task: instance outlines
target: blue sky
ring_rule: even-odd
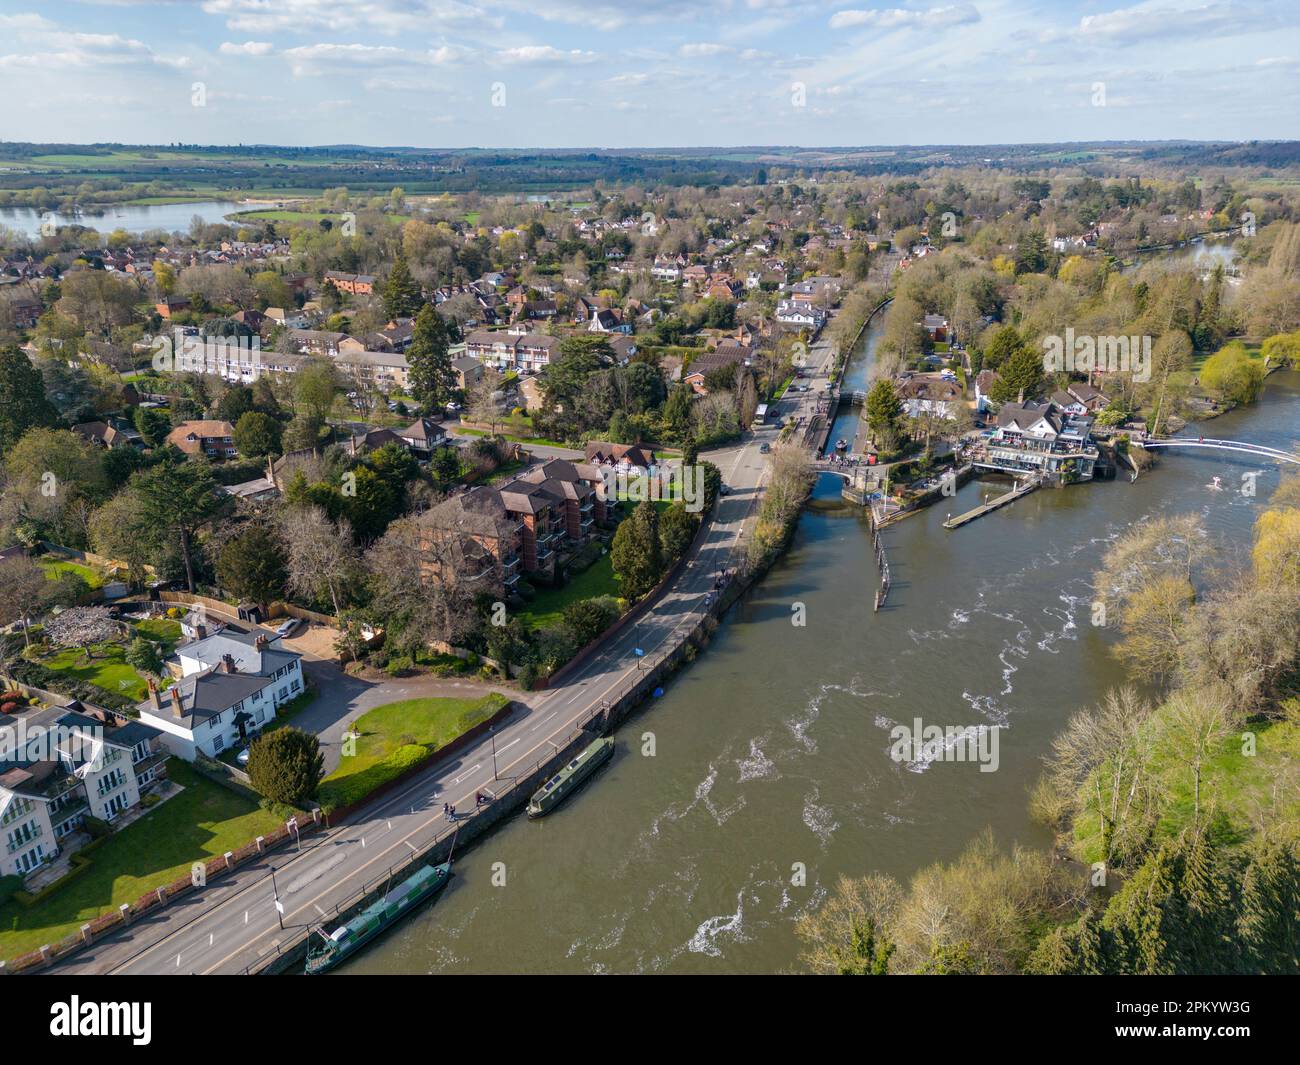
[[[973,143],[1115,139],[1286,139],[1300,137],[1300,3],[1290,0],[1150,0],[1144,3],[1007,0],[893,0],[877,5],[861,0],[39,0],[0,0],[0,91],[10,103],[0,128],[7,140],[311,144],[350,143],[462,147],[602,147],[769,144],[830,145]]]

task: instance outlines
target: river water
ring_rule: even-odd
[[[48,215],[55,226],[78,224],[107,234],[117,229],[138,233],[159,230],[167,233],[188,231],[195,215],[202,218],[205,224],[224,222],[227,214],[243,209],[239,203],[221,201],[206,201],[174,204],[136,205],[111,205],[104,208],[102,213],[87,213],[68,215],[58,212],[44,212],[28,207],[0,207],[0,225],[34,239],[40,236],[42,222]]]
[[[1251,525],[1279,480],[1277,468],[1238,457],[1170,453],[1142,479],[1040,491],[956,531],[941,528],[947,510],[963,511],[999,488],[972,481],[951,504],[921,512],[884,532],[895,580],[886,610],[871,612],[876,579],[868,527],[856,509],[840,504],[838,482],[823,475],[784,560],[737,606],[699,659],[619,731],[616,758],[568,804],[539,823],[517,817],[461,856],[444,897],[345,967],[351,973],[554,972],[750,973],[799,971],[793,920],[821,901],[840,876],[879,871],[906,878],[926,864],[954,858],[974,835],[991,826],[1000,844],[1047,845],[1049,837],[1027,817],[1027,795],[1051,741],[1071,712],[1125,679],[1108,652],[1111,635],[1090,625],[1089,578],[1116,534],[1157,514],[1197,511],[1224,544],[1225,561],[1248,548]],[[904,764],[889,759],[891,725],[920,717],[925,725],[1001,725],[998,769],[984,774],[974,763]],[[1272,375],[1261,403],[1213,422],[1213,436],[1291,447],[1300,428],[1300,373]],[[1215,474],[1231,487],[1260,469],[1258,497],[1206,488]],[[654,735],[654,757],[640,751],[646,732]],[[807,871],[805,886],[791,883],[798,863]],[[795,607],[802,606],[806,625],[792,625]],[[865,378],[865,356],[850,369]]]

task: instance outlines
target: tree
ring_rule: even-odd
[[[1291,506],[1267,509],[1256,521],[1254,546],[1252,556],[1256,578],[1264,586],[1280,586],[1296,588],[1300,585],[1300,510]]]
[[[265,611],[271,601],[282,596],[286,578],[286,569],[283,544],[271,529],[261,524],[252,524],[226,541],[217,559],[216,572],[222,587],[240,599],[255,602]]]
[[[1022,402],[1036,396],[1043,388],[1043,357],[1026,345],[1015,350],[1000,367],[998,379],[991,390],[991,397],[997,402]]]
[[[30,428],[53,426],[58,420],[56,411],[46,398],[41,375],[25,354],[14,345],[0,351],[0,455],[6,453]]]
[[[31,615],[37,613],[48,584],[44,570],[33,560],[22,554],[0,560],[0,628],[16,623],[21,623],[25,640],[28,645],[28,621]]]
[[[1255,402],[1263,386],[1264,370],[1263,361],[1250,358],[1241,342],[1232,342],[1208,358],[1202,367],[1200,375],[1201,384],[1212,394],[1224,401],[1237,405]]]
[[[81,647],[89,660],[93,657],[91,649],[94,644],[110,641],[118,634],[118,623],[111,618],[107,607],[83,606],[67,608],[45,623],[44,636],[57,646],[69,648]]]
[[[287,547],[287,584],[291,591],[313,603],[328,602],[339,617],[349,600],[348,587],[357,565],[351,527],[345,518],[336,524],[321,506],[289,506],[280,511],[278,524],[280,535]]]
[[[324,760],[317,737],[292,726],[286,726],[266,733],[254,740],[250,747],[248,773],[253,787],[270,801],[298,807],[315,797],[319,783],[324,773]]]
[[[311,360],[294,375],[294,399],[305,408],[305,412],[319,427],[324,425],[332,408],[336,396],[340,389],[338,375],[334,365],[328,359],[321,358]]]
[[[414,317],[422,309],[423,299],[419,285],[411,275],[404,251],[399,250],[385,284],[383,299],[385,312],[390,320]]]
[[[127,664],[141,673],[159,675],[162,670],[162,663],[156,647],[152,642],[138,635],[126,647],[123,656]]]
[[[145,528],[169,532],[176,538],[184,567],[188,591],[194,592],[193,539],[197,531],[225,510],[227,499],[219,491],[210,467],[206,461],[177,459],[169,457],[158,465],[135,475],[127,487],[137,502]]]
[[[161,445],[172,428],[171,421],[164,411],[155,407],[137,406],[132,413],[132,423],[149,447],[157,447]]]
[[[659,535],[658,511],[652,502],[645,500],[638,504],[631,516],[620,524],[614,537],[611,549],[611,561],[622,591],[627,598],[636,599],[650,591],[663,575],[664,567]]]
[[[867,396],[866,407],[868,428],[878,448],[884,452],[893,452],[906,437],[905,417],[902,403],[891,380],[883,378],[876,382]]]
[[[581,648],[599,637],[619,616],[618,603],[611,597],[606,596],[581,600],[568,604],[563,610],[564,624],[570,634],[575,646]]]
[[[251,410],[241,415],[234,427],[233,442],[242,456],[258,458],[279,453],[281,448],[282,428],[281,423],[271,416],[258,411]]]
[[[236,383],[230,386],[222,396],[217,407],[218,417],[233,424],[238,422],[242,415],[253,409],[254,405],[251,389],[245,385]]]
[[[683,556],[690,547],[698,527],[698,521],[695,515],[687,511],[684,502],[678,500],[662,515],[659,530],[663,556],[669,562],[674,561]]]
[[[795,933],[804,944],[801,958],[814,972],[838,975],[883,975],[888,973],[890,959],[896,948],[888,937],[887,929],[895,919],[902,895],[899,885],[891,877],[875,875],[859,879],[841,877],[833,893],[820,908],[802,916],[795,926]]]
[[[409,370],[408,379],[412,393],[428,412],[440,411],[449,400],[456,387],[456,379],[449,353],[449,340],[445,324],[432,304],[425,304],[415,319],[411,343],[406,355]]]

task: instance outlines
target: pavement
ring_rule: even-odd
[[[389,870],[451,829],[442,804],[472,811],[477,792],[492,793],[498,782],[525,775],[554,752],[603,702],[617,698],[647,665],[653,665],[673,644],[674,633],[691,628],[702,614],[717,572],[735,565],[740,535],[756,504],[767,467],[758,445],[772,434],[762,431],[704,456],[718,465],[728,489],[679,578],[636,623],[625,629],[562,686],[516,699],[511,715],[488,737],[383,799],[345,825],[300,840],[300,850],[281,850],[237,870],[208,889],[185,897],[102,940],[51,970],[60,973],[195,974],[238,973],[325,919],[334,907],[381,879]],[[373,685],[335,672],[322,676],[321,695],[294,723],[321,732],[328,749],[336,744],[351,718],[402,690],[424,691],[420,681]],[[275,907],[277,886],[283,909],[283,929]],[[791,409],[802,408],[811,392],[791,401]],[[325,664],[308,662],[309,674]]]

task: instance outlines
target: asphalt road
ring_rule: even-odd
[[[485,740],[381,802],[354,822],[303,840],[301,852],[283,850],[107,938],[55,968],[54,972],[153,974],[237,973],[305,930],[321,922],[326,913],[449,829],[442,805],[449,802],[463,813],[474,809],[476,792],[494,790],[492,744]],[[504,780],[529,770],[569,736],[590,711],[617,692],[669,645],[674,630],[689,627],[702,608],[718,571],[733,564],[732,550],[759,493],[767,465],[758,447],[771,430],[748,435],[741,444],[710,453],[729,489],[682,576],[635,625],[626,630],[567,683],[517,708],[513,716],[495,730],[496,775]],[[284,909],[284,931],[279,927],[270,872],[272,865]]]

